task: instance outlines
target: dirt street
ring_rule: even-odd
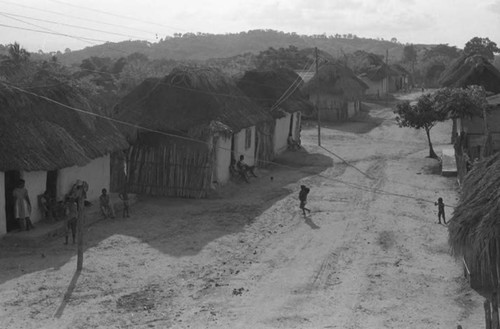
[[[368,113],[364,113],[354,122],[332,125],[322,128],[322,148],[317,146],[316,126],[306,124],[302,131],[306,152],[287,152],[275,165],[259,170],[259,177],[249,183],[231,183],[205,200],[143,199],[131,209],[132,218],[101,221],[90,227],[86,234],[89,238],[82,273],[75,277],[76,247],[63,245],[62,238],[37,249],[9,248],[0,249],[0,327],[5,328],[368,328],[455,328],[460,323],[464,329],[480,328],[483,324],[482,298],[469,289],[462,276],[462,267],[449,254],[446,226],[437,224],[437,208],[433,202],[440,196],[448,206],[457,203],[457,179],[439,176],[439,162],[427,158],[428,148],[424,131],[397,128],[391,108],[370,104]],[[450,141],[451,123],[442,123],[433,128],[431,132],[437,154]],[[299,211],[298,192],[302,183],[312,188],[307,203],[313,212],[305,219]],[[326,150],[342,156],[351,166],[344,163]],[[447,208],[447,218],[451,217],[452,208]]]

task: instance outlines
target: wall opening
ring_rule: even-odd
[[[15,230],[20,229],[20,225],[18,221],[16,221],[14,211],[14,202],[13,191],[17,186],[21,178],[20,171],[6,171],[5,174],[5,202],[6,224],[6,228],[7,232]]]

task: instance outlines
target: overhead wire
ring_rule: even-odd
[[[89,111],[70,106],[45,96],[37,94],[11,84],[0,81],[0,84],[3,84],[11,88],[58,105],[70,110],[100,118],[106,120],[123,125],[146,131],[151,132],[170,137],[195,142],[211,146],[209,142],[199,140],[192,138],[168,133],[127,122]],[[262,162],[293,170],[298,170],[316,175],[325,179],[340,183],[353,188],[378,194],[383,195],[387,195],[410,199],[435,204],[435,201],[425,199],[398,193],[387,191],[377,188],[362,185],[326,176],[313,172],[309,172],[304,170],[299,167],[295,167],[282,164],[272,161],[262,161]],[[228,148],[218,146],[217,148],[228,151],[232,154],[234,151]],[[452,208],[454,206],[445,205]]]
[[[77,25],[58,22],[50,20],[42,19],[37,18],[23,15],[16,14],[5,12],[0,12],[2,15],[10,17],[19,17],[31,20],[52,24],[80,29],[96,32],[98,32],[106,34],[119,36],[144,40],[148,40],[154,42],[155,40],[133,35],[114,32],[98,29]]]
[[[81,16],[76,16],[49,10],[25,5],[4,0],[0,0],[0,2],[23,8],[39,11],[56,15],[65,17],[66,18],[71,18],[100,24],[115,27],[142,32],[150,34],[153,32],[146,30],[139,29],[129,26],[121,25],[89,19]]]
[[[186,31],[186,29],[171,26],[151,21],[147,21],[139,19],[135,17],[130,16],[120,15],[98,9],[82,6],[62,1],[56,0],[50,0],[53,2],[65,5],[72,7],[86,10],[100,13],[119,18],[121,18],[138,22],[151,25],[167,28],[175,30],[182,30]]]

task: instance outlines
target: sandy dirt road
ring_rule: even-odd
[[[53,241],[37,249],[5,248],[0,251],[0,319],[2,328],[446,328],[479,328],[483,325],[482,299],[468,288],[462,276],[461,266],[449,255],[446,226],[437,224],[437,210],[433,203],[440,195],[449,206],[457,201],[457,180],[440,176],[438,161],[426,158],[428,150],[424,132],[396,127],[392,110],[381,105],[370,104],[370,110],[355,121],[322,128],[322,148],[317,146],[316,127],[304,127],[302,140],[307,152],[289,152],[277,161],[282,164],[259,170],[259,178],[249,183],[232,183],[204,200],[144,199],[132,209],[134,215],[129,219],[97,222],[86,233],[89,238],[82,274],[75,278],[75,248],[63,246],[61,241]],[[431,130],[436,152],[449,143],[451,128],[449,123],[442,123]],[[297,195],[301,183],[311,187],[308,203],[313,212],[306,219],[299,213]],[[344,163],[329,152],[342,156],[349,164]],[[452,208],[447,208],[447,216],[451,217]]]

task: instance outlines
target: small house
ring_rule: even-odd
[[[130,191],[144,194],[196,198],[205,197],[210,189],[227,182],[230,177],[230,168],[232,161],[236,161],[240,155],[244,155],[246,163],[250,165],[256,164],[256,126],[263,122],[272,121],[272,117],[251,100],[236,86],[235,82],[217,69],[205,67],[177,67],[168,75],[160,79],[148,79],[121,100],[114,110],[116,118],[138,127],[121,127],[131,143],[127,158],[127,183]]]
[[[303,94],[300,89],[303,83],[299,75],[293,71],[288,69],[276,69],[274,70],[255,70],[247,71],[237,82],[237,86],[249,97],[274,118],[273,124],[265,123],[258,126],[258,157],[261,162],[272,160],[275,156],[287,149],[288,136],[290,136],[296,141],[300,141],[301,123],[301,114],[309,114],[313,112],[314,107]]]
[[[25,181],[32,206],[31,217],[32,222],[38,222],[42,217],[37,200],[39,195],[47,191],[56,200],[61,201],[78,179],[86,181],[89,185],[87,199],[91,201],[98,199],[102,188],[110,188],[110,153],[127,148],[128,144],[122,134],[107,120],[93,116],[93,108],[82,94],[65,84],[51,87],[31,88],[28,94],[16,89],[2,88],[0,94],[0,236],[19,227],[14,218],[14,209],[12,192],[21,177]]]
[[[338,121],[345,120],[354,116],[360,111],[361,100],[364,98],[365,91],[370,88],[347,67],[339,63],[328,63],[319,67],[318,71],[304,86],[302,90],[319,111],[319,116],[322,121]]]
[[[440,80],[441,87],[448,87],[463,88],[472,85],[478,85],[483,87],[488,92],[495,94],[500,93],[500,71],[492,65],[488,59],[480,55],[474,55],[470,56],[463,56],[455,60],[443,74]]]
[[[469,280],[471,287],[489,300],[496,299],[493,294],[497,293],[500,281],[500,234],[500,191],[498,187],[500,183],[500,155],[498,153],[477,163],[467,175],[462,186],[460,200],[454,211],[448,226],[448,240],[454,255],[463,263],[464,273]]]

